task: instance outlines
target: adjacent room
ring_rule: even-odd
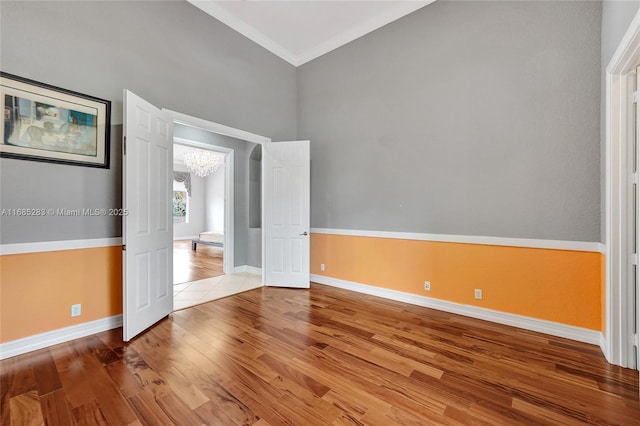
[[[224,205],[225,195],[224,168],[225,156],[214,151],[193,148],[174,143],[173,221],[173,261],[174,309],[186,306],[176,302],[203,300],[212,300],[208,295],[214,288],[214,284],[221,279],[211,281],[211,278],[224,276],[223,260],[224,252]]]
[[[238,192],[249,197],[248,205],[238,205],[238,214],[243,217],[248,209],[250,219],[248,224],[238,223],[240,237],[251,233],[253,237],[245,244],[248,251],[260,253],[260,223],[261,212],[260,203],[260,159],[261,146],[237,139],[227,138],[215,133],[196,130],[183,126],[177,128],[177,134],[183,134],[196,139],[174,138],[172,215],[173,219],[173,278],[174,310],[182,309],[256,288],[262,285],[258,268],[245,267],[243,271],[236,271],[231,262],[227,262],[225,272],[225,241],[230,247],[234,247],[236,228],[226,215],[235,216],[235,204],[227,192],[236,191],[236,181],[239,185]],[[236,179],[235,168],[230,165],[237,159],[240,176]],[[244,185],[245,180],[250,184]]]
[[[512,1],[108,1],[90,2],[0,1],[0,94],[4,102],[0,148],[0,424],[105,425],[427,425],[640,424],[639,344],[640,316],[640,171],[640,0]]]

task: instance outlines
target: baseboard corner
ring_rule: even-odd
[[[601,332],[600,334],[599,332],[599,346],[606,360],[611,363],[609,356],[608,343],[605,334]]]
[[[233,272],[234,274],[241,273],[249,273],[257,275],[262,275],[262,269],[260,268],[248,265],[243,265],[235,267]]]

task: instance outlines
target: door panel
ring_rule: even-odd
[[[172,275],[173,277],[171,210],[171,166],[173,154],[173,127],[171,118],[168,113],[164,112],[130,92],[125,90],[123,131],[125,138],[125,151],[123,157],[123,207],[128,213],[123,219],[123,234],[125,249],[123,255],[123,283],[124,287],[123,338],[127,341],[169,314],[173,308]]]
[[[264,277],[266,286],[274,286],[309,288],[309,243],[310,209],[310,149],[309,141],[271,143],[263,145],[264,185],[264,210],[265,254]]]

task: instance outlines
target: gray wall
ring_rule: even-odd
[[[248,265],[261,268],[261,263],[255,263],[255,255],[250,258],[249,253],[255,253],[257,247],[253,247],[256,241],[249,242],[249,159],[251,151],[256,144],[245,141],[199,129],[176,124],[174,128],[174,136],[218,146],[234,150],[234,258],[235,266]],[[260,245],[257,250],[262,250]]]
[[[605,226],[605,202],[606,182],[605,178],[606,162],[605,153],[606,146],[605,129],[606,97],[606,90],[605,79],[606,69],[616,49],[623,37],[633,18],[640,7],[640,0],[634,0],[616,1],[606,0],[602,2],[601,54],[601,70],[602,74],[601,97],[601,191],[602,195],[601,202],[601,242],[605,242],[606,235]]]
[[[248,233],[247,260],[247,265],[256,267],[260,269],[262,262],[262,228],[249,228]]]
[[[18,2],[2,1],[0,19],[0,63],[3,71],[112,101],[111,169],[105,170],[5,159],[0,159],[0,208],[112,208],[121,206],[121,179],[122,91],[126,88],[156,105],[280,140],[294,139],[296,134],[296,68],[184,1],[140,2]],[[112,237],[121,236],[121,222],[116,218],[61,217],[29,218],[2,217],[0,225],[0,243],[11,243]]]
[[[205,231],[224,234],[225,208],[225,168],[224,164],[213,173],[206,178],[205,188],[206,200],[206,214]]]
[[[249,193],[249,226],[252,228],[261,228],[261,222],[262,210],[261,205],[262,177],[262,146],[256,145],[250,154],[249,179],[250,184]]]
[[[312,227],[320,227],[587,241],[600,240],[600,150],[599,133],[600,95],[600,2],[455,2],[439,1],[298,68],[298,139],[311,139],[311,161]]]

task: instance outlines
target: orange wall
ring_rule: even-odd
[[[318,234],[311,234],[311,273],[418,295],[566,324],[599,331],[603,330],[602,279],[603,257],[600,253],[469,244]],[[483,289],[483,299],[477,301],[474,297],[474,288]],[[431,292],[424,291],[424,280],[431,281]],[[325,263],[325,272],[320,271],[320,263]]]
[[[0,342],[6,342],[65,327],[104,318],[122,313],[122,251],[120,246],[0,256]],[[71,304],[82,303],[82,314],[77,317],[70,317]]]
[[[603,331],[605,315],[604,304],[604,256],[599,253],[468,244],[317,234],[311,234],[311,273],[320,275],[475,306]],[[0,342],[5,342],[122,313],[122,249],[118,246],[99,248],[0,256]],[[70,305],[82,303],[82,316],[70,317]],[[483,288],[483,300],[476,300],[473,296],[473,288]],[[432,290],[426,293],[423,289],[425,279],[431,281]],[[320,262],[326,265],[325,272],[320,272]]]
[[[606,335],[606,257],[603,255],[601,255],[600,267],[601,269],[600,281],[601,287],[601,321],[600,330]]]

